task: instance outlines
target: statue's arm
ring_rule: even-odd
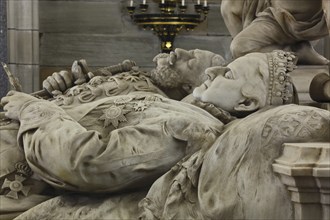
[[[232,37],[235,37],[238,33],[242,31],[243,27],[242,17],[242,13],[244,2],[246,0],[223,0],[221,3],[221,13],[227,28],[230,33]]]
[[[70,117],[65,111],[53,103],[48,101],[36,98],[24,93],[12,91],[6,97],[2,99],[2,103],[6,112],[6,116],[12,119],[18,120],[20,124],[18,135],[19,144],[24,148],[26,158],[33,171],[39,175],[42,179],[51,184],[59,187],[68,188],[84,183],[85,175],[89,171],[83,168],[84,162],[101,152],[103,145],[99,133],[95,131],[88,131],[77,122]]]

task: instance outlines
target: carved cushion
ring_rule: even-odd
[[[170,217],[199,219],[203,218],[220,219],[288,219],[293,218],[293,209],[289,195],[285,187],[272,169],[272,165],[275,159],[279,157],[282,150],[282,144],[288,142],[304,142],[329,141],[329,129],[330,119],[328,111],[306,106],[288,105],[257,112],[243,119],[237,120],[228,125],[224,132],[206,153],[200,151],[177,166],[157,180],[149,191],[147,196],[140,204],[143,209],[143,214],[146,218],[153,217],[166,219]]]
[[[287,219],[293,217],[293,213],[292,206],[289,195],[285,187],[280,181],[277,175],[274,175],[272,168],[273,161],[281,155],[283,143],[298,142],[329,142],[330,138],[330,115],[329,111],[319,109],[311,107],[291,105],[287,105],[265,111],[265,110],[255,113],[229,126],[226,132],[221,136],[207,153],[205,157],[201,172],[198,193],[202,211],[207,213],[212,216],[226,217],[230,219],[234,218],[247,219],[269,218],[274,219]]]

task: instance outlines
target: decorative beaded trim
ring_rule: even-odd
[[[297,58],[292,52],[288,52],[277,50],[267,54],[269,70],[269,87],[267,97],[267,101],[268,105],[283,105],[281,104],[291,103],[293,95],[293,86],[291,77],[289,73],[290,72],[297,67],[295,65]]]

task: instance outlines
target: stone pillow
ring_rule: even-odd
[[[324,110],[312,107],[292,105],[286,105],[267,110],[265,109],[255,113],[243,119],[237,120],[228,125],[226,130],[217,140],[210,150],[206,153],[199,178],[198,192],[199,202],[202,211],[206,216],[222,219],[286,219],[294,215],[290,197],[285,187],[280,181],[279,177],[275,175],[272,169],[272,165],[275,159],[281,155],[282,147],[282,143],[299,142],[329,142],[330,138],[330,115],[329,111]]]

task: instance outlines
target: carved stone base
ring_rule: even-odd
[[[321,219],[325,220],[330,218],[330,143],[289,143],[284,145],[283,153],[281,157],[275,160],[273,167],[274,172],[280,174],[280,177],[283,184],[286,185],[288,190],[291,195],[291,199],[294,205],[295,219],[299,220],[306,219]]]

